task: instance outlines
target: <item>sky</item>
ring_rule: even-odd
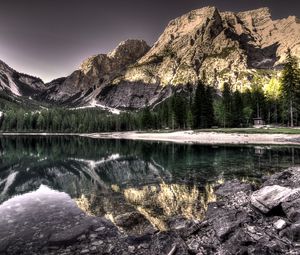
[[[242,11],[264,7],[269,7],[274,19],[282,18],[292,15],[300,17],[300,0],[0,0],[0,59],[18,71],[39,77],[47,82],[53,79],[69,75],[78,68],[83,60],[92,55],[102,53],[107,53],[114,49],[121,41],[128,39],[144,39],[150,46],[156,41],[170,20],[190,11],[206,6],[215,6],[222,11]]]

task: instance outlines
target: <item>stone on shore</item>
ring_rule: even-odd
[[[289,201],[299,197],[300,195],[300,189],[292,189],[287,187],[283,187],[278,185],[275,185],[271,186],[267,186],[253,193],[251,197],[251,204],[265,214],[270,212],[270,211],[278,206],[283,202]]]

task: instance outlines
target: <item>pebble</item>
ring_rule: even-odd
[[[98,232],[102,231],[106,228],[104,227],[100,227],[98,228],[94,231]]]
[[[128,250],[130,253],[134,253],[135,247],[133,246],[128,246]]]
[[[100,240],[98,241],[96,241],[91,244],[94,246],[99,246],[103,244],[104,242]]]
[[[274,225],[275,229],[280,230],[281,230],[286,227],[287,224],[285,223],[287,222],[281,219],[280,219],[274,223]]]
[[[82,235],[77,238],[78,241],[82,241],[86,239],[86,235]]]
[[[97,234],[90,234],[90,238],[93,239],[97,238]]]
[[[138,246],[139,249],[143,248],[144,249],[148,249],[149,248],[149,244],[145,243],[143,243]]]

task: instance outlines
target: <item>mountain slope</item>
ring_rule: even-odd
[[[31,95],[39,93],[45,89],[45,86],[42,80],[38,78],[25,74],[20,73],[16,71],[0,60],[0,91],[4,91],[12,95],[17,96],[31,96]]]

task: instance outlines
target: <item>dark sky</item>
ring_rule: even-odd
[[[207,6],[216,6],[221,10],[239,11],[252,9],[266,6],[271,8],[273,18],[280,18],[292,15],[300,16],[300,0],[176,0],[45,0],[0,0],[0,59],[19,71],[41,77],[46,81],[67,75],[77,68],[83,60],[91,55],[99,53],[106,53],[112,50],[120,41],[131,38],[144,39],[150,44],[154,43],[169,21],[191,10]]]

